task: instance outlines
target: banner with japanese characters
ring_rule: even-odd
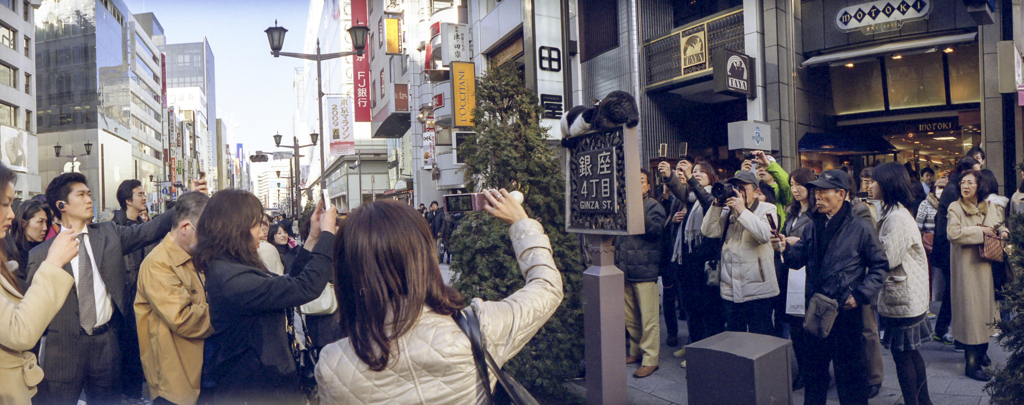
[[[370,91],[370,70],[369,59],[365,53],[361,56],[357,55],[353,57],[353,76],[355,99],[355,110],[354,114],[355,122],[370,122],[372,114],[371,110]],[[363,0],[351,1],[351,19],[356,21],[362,24],[366,24],[368,20],[367,14],[367,2]],[[368,43],[367,50],[372,47]]]
[[[328,123],[328,130],[330,146],[330,154],[332,159],[340,156],[354,153],[354,105],[352,97],[327,97]]]

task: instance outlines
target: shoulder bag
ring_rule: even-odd
[[[300,313],[307,315],[330,315],[337,311],[338,307],[337,299],[333,285],[333,283],[328,283],[320,296],[316,299],[300,306]]]
[[[815,293],[809,301],[807,305],[803,326],[804,330],[812,335],[821,339],[827,338],[830,333],[841,307],[849,295],[853,288],[847,285],[842,291],[839,301],[827,295],[820,293]],[[833,273],[833,276],[838,275],[842,276],[842,272]],[[854,282],[861,281],[858,277]]]
[[[489,403],[495,403],[494,398],[504,395],[508,397],[512,404],[521,405],[539,405],[535,398],[519,383],[510,375],[498,366],[486,349],[483,344],[479,321],[474,308],[470,306],[451,315],[459,327],[467,336],[471,343],[472,351],[479,377],[485,386],[484,390]],[[490,387],[489,369],[493,370],[499,385],[493,394]]]
[[[705,262],[706,285],[714,287],[720,287],[720,279],[722,264],[721,257],[730,223],[728,218],[724,227],[721,239],[723,243],[718,253],[719,257],[718,259]]]
[[[291,309],[286,310],[287,328],[287,333],[290,344],[290,348],[295,364],[301,392],[311,404],[316,404],[318,386],[315,376],[315,366],[319,357],[319,351],[314,345],[306,327],[304,318],[300,317],[304,339],[300,340],[294,324],[295,311]]]

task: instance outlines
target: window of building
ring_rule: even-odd
[[[15,11],[15,1],[13,0],[0,0],[0,5],[4,6],[13,11]]]
[[[942,105],[946,104],[943,63],[943,55],[940,51],[908,55],[890,55],[885,59],[888,87],[889,106],[891,110]]]
[[[673,17],[675,27],[683,26],[693,22],[732,8],[742,6],[743,0],[702,0],[673,0]]]
[[[880,64],[879,60],[875,59],[857,63],[850,63],[843,66],[835,66],[830,68],[834,107],[837,115],[849,114],[885,110]]]
[[[618,0],[586,0],[578,3],[580,39],[580,50],[581,61],[585,62],[603,53],[619,46],[618,11]]]
[[[4,103],[0,103],[0,124],[9,126],[14,128],[15,122],[17,109],[13,106]]]
[[[25,113],[25,128],[23,128],[27,131],[31,131],[32,130],[31,126],[32,120],[32,111],[30,110],[26,110]]]
[[[0,25],[0,45],[8,47],[12,49],[17,50],[16,39],[17,35],[16,31],[6,26]]]
[[[26,94],[31,94],[31,90],[32,76],[30,73],[25,73],[25,81],[24,85]]]
[[[28,36],[24,36],[24,53],[26,57],[31,57],[31,52],[30,48],[31,40]]]
[[[17,69],[0,63],[0,84],[6,85],[10,87],[16,87],[16,79]]]
[[[29,2],[24,0],[23,5],[23,11],[24,21],[30,21],[30,13],[31,7]]]
[[[961,46],[949,47],[944,50],[948,61],[950,100],[952,104],[979,102],[981,93],[979,75],[978,56],[978,48],[976,42]]]

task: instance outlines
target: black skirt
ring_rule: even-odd
[[[885,327],[885,332],[881,342],[883,346],[895,351],[909,351],[918,350],[923,344],[931,339],[932,331],[929,323],[926,318],[927,311],[919,316],[907,318],[891,318],[883,316],[881,317]]]

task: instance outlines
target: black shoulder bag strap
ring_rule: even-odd
[[[475,311],[471,306],[463,310],[453,314],[453,318],[462,331],[466,334],[470,341],[479,376],[485,385],[485,393],[489,403],[493,403],[494,399],[490,387],[488,368],[493,369],[498,382],[505,390],[514,405],[539,405],[535,398],[510,375],[499,367],[484,347],[478,318]]]

